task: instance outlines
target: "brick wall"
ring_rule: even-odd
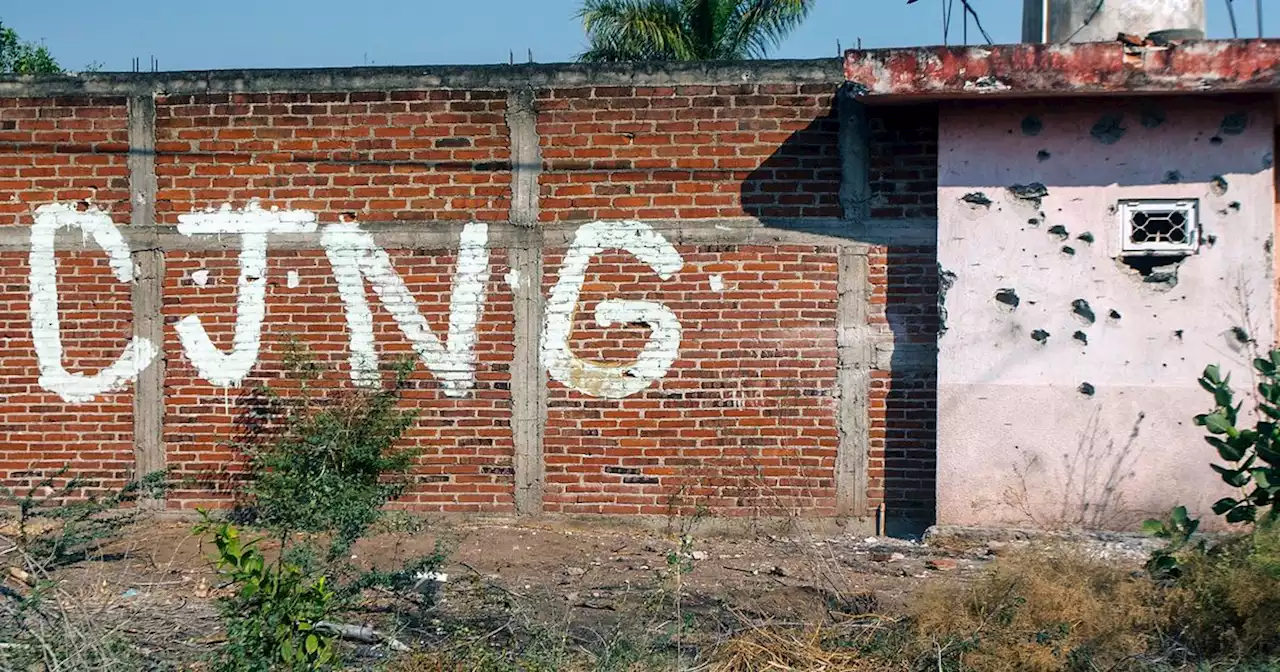
[[[68,475],[78,474],[104,487],[124,483],[133,467],[133,413],[130,394],[109,394],[89,402],[70,403],[40,386],[31,322],[28,286],[29,261],[26,253],[0,252],[0,336],[4,344],[0,355],[0,461],[0,482],[9,487],[26,488],[70,465]],[[62,253],[56,255],[59,284],[59,313],[63,361],[68,371],[97,370],[112,363],[131,333],[130,286],[117,282],[102,255]]]
[[[547,510],[570,513],[691,513],[701,506],[727,515],[778,514],[799,510],[815,516],[834,512],[834,472],[837,438],[834,418],[836,273],[834,249],[791,246],[767,247],[683,248],[685,270],[664,282],[627,254],[603,254],[590,268],[570,346],[581,357],[605,361],[627,360],[645,344],[647,328],[602,328],[589,319],[600,300],[619,296],[663,302],[680,320],[685,332],[680,357],[665,377],[644,392],[622,399],[596,399],[554,384],[551,389],[545,444],[547,471]],[[559,259],[551,252],[547,266],[554,270]]]
[[[89,199],[118,218],[127,219],[130,207],[127,160],[127,110],[124,98],[82,97],[56,97],[52,98],[0,98],[0,195],[0,225],[30,224],[30,211],[41,203]]]
[[[837,143],[838,123],[832,108],[834,89],[826,85],[761,84],[757,85],[651,87],[588,87],[542,91],[538,98],[538,126],[543,158],[541,217],[543,221],[580,220],[628,217],[686,219],[744,216],[838,217],[839,162]]]
[[[174,223],[178,213],[258,198],[283,208],[352,213],[366,220],[495,220],[506,218],[510,164],[504,120],[505,94],[499,91],[435,91],[161,96],[157,101],[157,210],[161,222]]]
[[[643,319],[607,325],[596,312],[601,305],[660,306],[680,324],[678,357],[645,388],[613,397],[545,376],[542,510],[550,513],[665,514],[707,508],[718,515],[837,515],[838,473],[840,248],[858,242],[834,233],[810,239],[787,228],[838,224],[841,166],[835,83],[686,83],[655,86],[534,86],[531,123],[542,162],[514,168],[536,171],[542,278],[523,277],[510,246],[529,237],[511,224],[514,140],[508,86],[283,93],[175,93],[155,96],[155,209],[165,268],[150,290],[162,295],[162,456],[179,481],[166,503],[173,510],[228,503],[242,458],[232,444],[256,385],[279,378],[287,343],[303,343],[326,368],[325,385],[350,388],[352,327],[319,231],[344,221],[378,236],[379,245],[431,332],[445,342],[458,298],[451,294],[458,271],[460,222],[489,222],[487,277],[478,301],[473,384],[462,396],[447,395],[438,376],[420,367],[405,401],[419,412],[407,440],[423,449],[415,485],[402,504],[415,510],[511,513],[516,508],[515,349],[520,288],[534,281],[546,297],[566,276],[567,242],[590,220],[646,219],[673,247],[680,270],[665,274],[632,253],[608,247],[589,255],[565,345],[577,360],[622,371],[658,338]],[[75,403],[42,388],[33,351],[27,259],[20,234],[40,204],[86,200],[103,209],[131,241],[129,162],[128,110],[122,98],[0,98],[0,222],[16,227],[11,251],[0,252],[0,390],[0,482],[12,485],[65,463],[112,484],[133,472],[135,388],[130,385]],[[896,351],[892,365],[871,371],[867,510],[879,504],[926,517],[932,513],[936,385],[930,368],[897,353],[933,344],[938,329],[936,255],[933,246],[867,245],[869,329]],[[256,361],[247,376],[228,388],[202,376],[178,336],[177,323],[194,314],[220,352],[232,351],[244,288],[239,237],[178,235],[179,215],[253,201],[269,208],[314,212],[316,233],[267,246],[265,314]],[[102,248],[62,239],[57,259],[64,366],[73,373],[93,374],[114,361],[139,318],[127,285],[113,277]],[[912,107],[871,111],[873,216],[895,220],[936,217],[936,109]],[[364,283],[377,353],[384,360],[414,353],[412,344],[373,284]],[[767,226],[746,238],[730,237],[745,218],[760,218]]]

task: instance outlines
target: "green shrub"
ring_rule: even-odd
[[[1206,427],[1210,434],[1204,438],[1229,465],[1210,465],[1227,484],[1241,490],[1240,498],[1222,498],[1213,505],[1214,513],[1225,516],[1228,523],[1254,522],[1260,515],[1271,522],[1280,518],[1280,436],[1277,422],[1280,418],[1280,350],[1270,352],[1269,358],[1255,358],[1254,367],[1259,377],[1257,410],[1261,417],[1252,428],[1239,426],[1239,413],[1243,405],[1235,401],[1229,375],[1223,378],[1217,366],[1207,366],[1198,383],[1214,396],[1214,409],[1194,417],[1195,424]]]
[[[286,351],[286,393],[262,385],[247,425],[251,428],[235,444],[249,458],[247,492],[253,522],[281,538],[298,533],[329,535],[328,561],[344,556],[382,515],[384,505],[402,495],[411,480],[408,473],[420,451],[395,445],[415,420],[415,411],[398,408],[413,369],[413,360],[405,359],[394,368],[392,383],[378,388],[326,392],[315,385],[322,372],[307,352],[295,343]]]
[[[395,569],[359,569],[350,562],[350,548],[384,518],[384,505],[400,497],[411,482],[410,471],[420,451],[396,445],[416,418],[413,411],[399,408],[413,370],[413,359],[406,359],[392,368],[391,382],[372,389],[332,390],[318,383],[323,372],[306,350],[293,341],[286,352],[284,378],[275,385],[258,387],[239,422],[244,430],[234,444],[249,460],[241,518],[265,530],[280,546],[275,564],[266,563],[255,541],[241,544],[236,527],[206,523],[197,530],[212,534],[218,549],[215,565],[237,590],[236,595],[221,602],[229,640],[217,658],[224,669],[316,669],[336,663],[339,651],[328,635],[334,627],[316,629],[317,621],[355,611],[366,588],[386,588],[399,599],[420,602],[431,598],[420,591],[406,591],[443,562],[441,552],[416,558]],[[247,661],[263,661],[259,667],[246,668]]]

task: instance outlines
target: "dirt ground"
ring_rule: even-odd
[[[723,641],[746,623],[819,624],[866,613],[892,614],[900,611],[905,596],[934,580],[975,575],[1008,546],[999,542],[964,542],[928,545],[910,541],[849,536],[821,537],[807,533],[701,536],[695,528],[681,545],[679,533],[575,527],[565,523],[483,524],[438,523],[407,518],[392,531],[361,541],[353,551],[356,564],[390,568],[439,548],[446,554],[432,608],[412,621],[392,622],[374,610],[366,621],[417,650],[465,637],[475,639],[521,632],[554,632],[587,643],[604,641],[626,627],[659,632],[677,622],[695,625],[685,639],[693,646]],[[89,619],[126,638],[150,659],[177,662],[196,661],[221,639],[215,604],[220,588],[207,560],[212,547],[193,534],[190,523],[150,521],[133,527],[123,538],[107,547],[102,558],[59,570],[60,592]],[[361,655],[376,658],[386,655],[385,646],[370,647]],[[673,560],[683,563],[683,572],[672,566]]]

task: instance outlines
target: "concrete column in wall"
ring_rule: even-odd
[[[836,391],[838,427],[838,441],[835,478],[837,513],[840,517],[865,518],[868,514],[867,485],[868,481],[870,368],[873,362],[876,335],[868,321],[868,308],[870,295],[869,260],[864,252],[850,248],[844,248],[839,251],[837,288],[838,294],[837,319],[837,386]]]
[[[869,433],[868,402],[875,336],[868,321],[869,279],[869,264],[865,252],[842,248],[839,255],[837,326],[838,368],[836,395],[839,439],[836,462],[836,490],[837,512],[840,517],[863,518],[867,516],[867,484]],[[870,147],[870,130],[866,106],[857,98],[858,90],[855,84],[845,83],[837,93],[841,171],[840,199],[844,220],[857,227],[869,220],[871,200]]]
[[[839,196],[844,219],[857,223],[869,220],[871,199],[870,172],[870,130],[866,106],[857,97],[857,84],[847,83],[837,91],[837,108],[839,123],[839,134],[838,139],[841,164],[841,182]]]
[[[156,104],[152,94],[130,96],[128,100],[128,157],[131,209],[130,225],[136,227],[152,226],[155,222],[156,177],[155,172],[155,130]],[[135,476],[139,477],[164,469],[166,465],[164,438],[164,394],[165,360],[162,356],[138,375],[133,398],[133,422],[135,462]],[[132,251],[136,271],[132,291],[133,335],[158,344],[163,342],[162,298],[164,274],[164,255],[162,249],[151,248]],[[163,500],[143,501],[143,506],[149,508],[163,508]]]
[[[547,390],[541,351],[541,339],[544,319],[542,231],[538,224],[538,195],[541,157],[533,90],[528,87],[514,90],[508,95],[506,116],[512,165],[510,221],[519,228],[517,239],[508,251],[512,277],[515,325],[515,345],[511,376],[512,427],[514,451],[515,508],[520,515],[536,515],[542,511],[544,486],[543,432],[547,413]]]

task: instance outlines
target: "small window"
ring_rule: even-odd
[[[1197,200],[1129,200],[1120,202],[1119,210],[1122,238],[1122,255],[1188,255],[1195,252],[1199,241],[1198,214]]]

